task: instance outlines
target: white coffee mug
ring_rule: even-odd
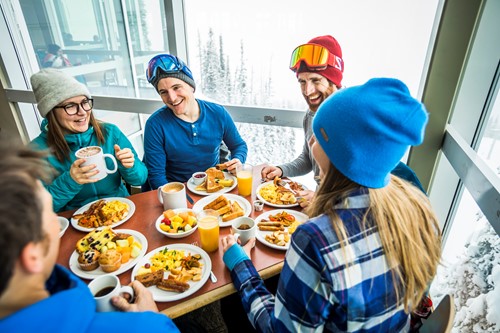
[[[253,219],[249,217],[238,217],[232,221],[231,228],[236,241],[239,237],[241,245],[245,245],[251,238],[255,237],[256,233],[257,225]]]
[[[98,312],[108,312],[117,311],[117,309],[112,305],[111,300],[112,297],[121,295],[122,294],[129,294],[130,298],[129,302],[131,302],[135,296],[133,288],[129,286],[122,286],[119,279],[115,275],[109,274],[99,276],[89,283],[88,287],[93,295],[96,302],[96,307]]]
[[[104,178],[109,174],[116,172],[118,167],[117,162],[115,158],[112,154],[103,153],[102,148],[98,146],[90,146],[79,149],[74,155],[78,158],[84,158],[86,161],[80,166],[85,166],[95,164],[96,166],[94,170],[100,171],[95,175],[89,178],[100,180]],[[106,163],[105,158],[109,158],[112,162],[114,166],[112,170],[108,169]]]
[[[158,188],[158,200],[163,204],[164,210],[182,208],[187,208],[187,204],[186,191],[184,184],[179,182],[170,182]]]

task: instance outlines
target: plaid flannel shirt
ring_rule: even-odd
[[[298,227],[292,237],[290,248],[287,252],[276,297],[269,293],[250,260],[246,260],[236,265],[231,273],[234,285],[239,292],[246,312],[251,322],[258,331],[265,332],[403,332],[409,331],[409,315],[404,312],[403,305],[397,306],[396,297],[391,270],[388,266],[376,226],[368,224],[362,231],[357,221],[361,219],[368,205],[369,196],[361,191],[350,196],[345,205],[336,206],[337,211],[347,230],[349,244],[342,250],[329,218],[324,214]],[[346,268],[347,258],[352,264]]]

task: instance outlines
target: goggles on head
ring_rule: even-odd
[[[156,80],[158,75],[158,69],[167,74],[172,73],[177,73],[182,72],[192,78],[192,73],[185,63],[181,60],[175,56],[170,55],[166,54],[161,54],[154,57],[149,61],[148,66],[146,70],[146,77],[149,83],[153,84]]]
[[[334,54],[330,53],[328,49],[320,45],[316,44],[304,44],[297,47],[292,53],[290,64],[290,69],[295,72],[300,68],[302,60],[308,68],[312,70],[323,70],[330,66],[334,67],[341,71],[343,71],[342,59]]]

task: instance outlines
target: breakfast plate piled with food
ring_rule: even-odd
[[[111,198],[100,199],[83,206],[75,212],[75,213],[71,218],[71,225],[76,229],[81,231],[88,232],[100,227],[107,226],[116,227],[126,222],[135,213],[135,205],[131,200],[120,197],[109,197]]]
[[[137,280],[144,284],[151,292],[155,301],[162,302],[175,301],[190,296],[202,287],[208,279],[212,268],[210,257],[204,250],[197,246],[186,244],[173,244],[158,248],[146,254],[134,268],[132,272],[131,280]]]
[[[237,195],[231,194],[222,194],[220,195],[216,194],[214,195],[208,196],[197,201],[193,207],[193,210],[197,213],[207,209],[212,209],[217,211],[221,217],[220,227],[224,227],[231,226],[232,220],[238,217],[251,215],[252,207],[246,199]]]
[[[109,227],[104,227],[95,230],[89,233],[77,241],[74,251],[69,260],[69,267],[71,271],[81,278],[89,279],[93,279],[101,275],[110,274],[118,275],[132,268],[145,254],[148,246],[147,240],[144,235],[137,231],[126,229],[120,229],[114,230]]]
[[[258,216],[255,220],[258,227],[256,234],[257,240],[263,244],[272,248],[280,250],[285,250],[289,249],[291,236],[297,227],[299,225],[307,221],[310,218],[305,214],[297,211],[285,209],[276,210],[268,211]]]
[[[180,208],[178,209],[171,209],[164,211],[160,217],[156,220],[155,225],[156,229],[161,233],[170,238],[182,238],[191,235],[198,227],[196,215],[192,209],[186,208]]]
[[[222,171],[223,165],[219,165],[216,167],[211,167],[205,171],[206,175],[205,181],[199,185],[194,184],[193,178],[188,180],[187,185],[188,189],[192,192],[199,195],[210,195],[214,193],[225,193],[229,192],[235,188],[237,184],[237,179],[232,175],[228,172]]]
[[[280,208],[288,208],[298,206],[299,204],[297,197],[297,191],[301,191],[305,189],[304,186],[296,182],[289,180],[282,180],[277,178],[273,181],[269,181],[259,185],[256,190],[256,194],[258,198],[268,205],[273,207]],[[287,186],[283,186],[284,183]]]

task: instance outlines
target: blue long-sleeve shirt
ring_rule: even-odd
[[[346,229],[349,243],[343,251],[332,226],[332,222],[327,215],[322,215],[299,226],[292,236],[290,248],[287,253],[275,297],[269,293],[250,260],[244,260],[235,265],[231,273],[234,285],[242,298],[242,303],[252,324],[260,332],[394,332],[409,331],[409,315],[404,312],[403,305],[397,306],[392,273],[385,256],[376,226],[369,221],[364,230],[360,230],[357,220],[361,220],[368,206],[369,199],[366,194],[359,192],[349,197],[345,205],[339,205],[335,208]],[[352,261],[352,265],[346,269],[346,254]]]
[[[102,146],[98,142],[92,126],[85,132],[65,135],[65,139],[69,146],[70,150],[70,159],[61,162],[53,155],[48,156],[48,160],[58,173],[57,177],[49,184],[44,184],[46,188],[53,198],[53,207],[56,212],[79,208],[90,202],[103,198],[110,197],[125,197],[129,195],[128,191],[122,181],[122,179],[130,185],[139,186],[145,183],[147,179],[147,169],[143,162],[139,159],[135,150],[130,142],[117,126],[107,123],[102,123],[103,131],[105,134],[105,142]],[[121,149],[130,148],[134,155],[135,160],[133,168],[125,168],[117,159],[118,171],[107,175],[107,177],[95,183],[83,184],[79,184],[70,177],[70,169],[73,162],[77,159],[74,154],[79,149],[88,146],[101,146],[103,153],[107,153],[115,156],[114,147],[115,143],[119,145]],[[48,149],[47,134],[47,121],[45,118],[41,126],[41,134],[30,143],[36,149],[44,150]],[[107,159],[105,159],[109,169],[113,166]]]
[[[144,144],[145,155],[144,160],[149,172],[148,178],[150,187],[154,189],[171,181],[187,182],[195,171],[203,171],[219,163],[219,150],[222,140],[230,150],[231,158],[238,158],[243,164],[246,160],[247,152],[247,145],[238,132],[232,118],[223,106],[197,99],[200,110],[199,119],[192,123],[182,120],[175,116],[171,110],[165,106],[156,111],[148,120],[145,127]]]
[[[96,312],[96,303],[87,285],[77,277],[61,266],[56,265],[53,272],[45,285],[51,296],[28,306],[0,320],[0,332],[7,333],[29,333],[36,332],[40,333],[77,332],[85,333],[108,332],[155,332],[178,333],[179,331],[171,319],[162,314],[150,312],[127,313],[121,312]]]

